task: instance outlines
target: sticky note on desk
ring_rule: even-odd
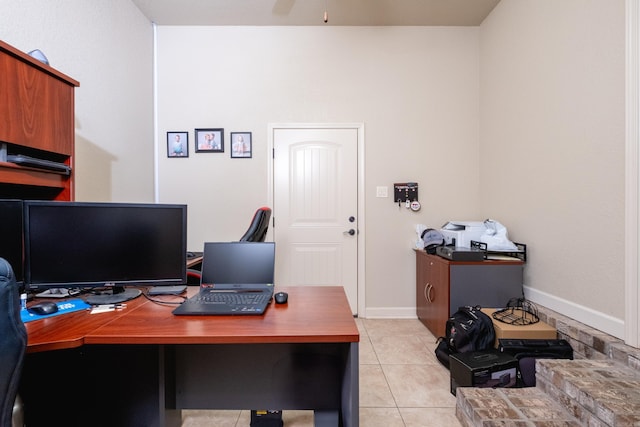
[[[72,299],[70,300],[62,301],[55,303],[58,307],[58,311],[54,313],[47,315],[40,315],[32,313],[25,309],[20,311],[21,318],[24,324],[30,321],[53,317],[77,311],[85,310],[91,306],[84,301],[80,299]]]

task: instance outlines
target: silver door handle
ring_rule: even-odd
[[[347,234],[352,236],[356,233],[354,229],[350,229],[348,230],[343,232],[344,235],[348,235]]]

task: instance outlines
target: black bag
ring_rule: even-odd
[[[435,351],[436,357],[445,367],[449,368],[449,358],[450,354],[474,351],[480,351],[493,348],[495,340],[495,333],[492,320],[488,315],[480,311],[480,307],[463,306],[459,308],[446,322],[445,336],[438,339],[438,344]]]
[[[518,361],[518,387],[532,387],[536,385],[535,368],[535,360],[547,358],[555,359],[573,359],[573,350],[570,344],[566,340],[562,339],[547,340],[543,339],[499,339],[499,351],[514,356]]]

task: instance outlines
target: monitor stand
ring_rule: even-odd
[[[115,304],[124,302],[138,297],[142,294],[140,289],[133,289],[115,286],[111,290],[101,294],[89,295],[83,298],[88,304],[92,305]]]

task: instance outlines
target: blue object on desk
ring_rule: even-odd
[[[56,303],[58,310],[57,312],[47,315],[39,315],[31,313],[25,309],[20,311],[21,318],[24,323],[34,320],[52,317],[77,311],[83,310],[92,307],[84,301],[80,299],[70,299],[72,300],[61,301]]]

